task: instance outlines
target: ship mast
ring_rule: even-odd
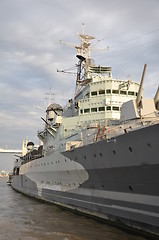
[[[82,23],[82,34],[77,34],[81,41],[81,43],[79,46],[75,46],[76,50],[77,48],[77,53],[76,57],[79,59],[77,72],[76,87],[75,92],[75,96],[79,93],[82,87],[88,84],[89,81],[90,83],[91,78],[90,78],[88,69],[91,64],[91,59],[90,55],[91,51],[91,40],[95,39],[95,37],[94,36],[90,36],[84,33],[84,23]],[[82,72],[83,70],[83,74]]]
[[[95,65],[95,61],[91,58],[91,50],[93,49],[91,46],[91,41],[95,39],[95,38],[96,37],[85,34],[84,23],[82,23],[82,34],[77,34],[81,42],[80,45],[76,45],[71,43],[61,41],[59,42],[76,48],[77,51],[76,56],[78,58],[77,71],[76,85],[75,92],[75,98],[81,90],[88,84],[91,82],[92,78],[92,73],[97,71],[99,74],[99,72],[103,73],[106,72],[111,74],[110,71],[110,67],[109,69],[107,68],[96,67]],[[106,47],[108,48],[98,49],[94,49],[97,50],[107,50],[110,48]],[[57,70],[58,72],[62,72],[66,73],[68,72],[64,70],[62,71]]]

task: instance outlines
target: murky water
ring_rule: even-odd
[[[116,228],[79,215],[73,213],[62,209],[54,205],[41,202],[31,198],[25,196],[15,191],[9,186],[6,185],[7,178],[0,178],[0,240],[48,240],[104,240],[143,240],[144,238],[126,233]]]

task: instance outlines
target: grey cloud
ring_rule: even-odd
[[[0,119],[1,123],[0,128],[1,135],[0,140],[0,147],[7,145],[20,148],[22,139],[27,136],[36,142],[37,122],[39,127],[43,124],[36,118],[45,115],[45,111],[39,112],[33,105],[46,106],[44,98],[45,93],[51,88],[55,94],[54,101],[64,105],[74,92],[75,82],[75,76],[61,74],[56,72],[57,68],[62,70],[74,66],[76,62],[75,57],[76,53],[75,49],[68,46],[59,44],[59,39],[68,42],[79,44],[76,33],[82,31],[82,22],[85,21],[85,31],[89,34],[97,36],[94,42],[96,48],[103,48],[109,45],[110,49],[108,52],[93,52],[97,65],[111,65],[113,69],[113,76],[118,78],[125,79],[129,76],[131,79],[140,81],[141,76],[144,63],[148,64],[144,88],[144,94],[147,96],[153,96],[157,88],[159,72],[158,68],[159,60],[159,34],[158,27],[159,17],[158,13],[159,9],[159,4],[158,0],[133,0],[114,0],[110,1],[104,0],[81,0],[80,2],[76,0],[60,0],[56,1],[46,0],[16,0],[12,1],[8,0],[2,0],[0,3],[0,69]]]

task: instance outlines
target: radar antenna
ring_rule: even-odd
[[[73,43],[64,42],[61,40],[60,39],[60,44],[63,44],[76,48],[77,52],[76,56],[79,60],[77,66],[76,64],[77,70],[77,77],[76,82],[75,97],[81,90],[81,89],[89,83],[91,82],[92,78],[92,71],[90,71],[90,67],[95,67],[95,62],[91,57],[91,51],[94,50],[107,50],[110,48],[99,49],[91,47],[91,41],[95,39],[95,37],[90,35],[86,34],[85,33],[84,23],[82,23],[82,34],[77,33],[78,38],[82,41],[81,42],[80,45],[72,44]],[[58,72],[66,72],[64,71],[59,71],[58,69]]]

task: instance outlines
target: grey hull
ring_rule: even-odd
[[[37,183],[23,175],[13,176],[12,183],[13,188],[21,192],[40,199],[51,202],[98,217],[115,221],[120,221],[132,227],[138,228],[159,235],[159,159],[158,155],[159,143],[158,139],[159,127],[158,124],[153,126],[127,133],[109,141],[105,140],[67,152],[62,153],[68,158],[82,165],[89,175],[88,179],[82,183],[79,187],[68,191],[56,191],[51,189],[43,188],[40,195],[39,195]]]

